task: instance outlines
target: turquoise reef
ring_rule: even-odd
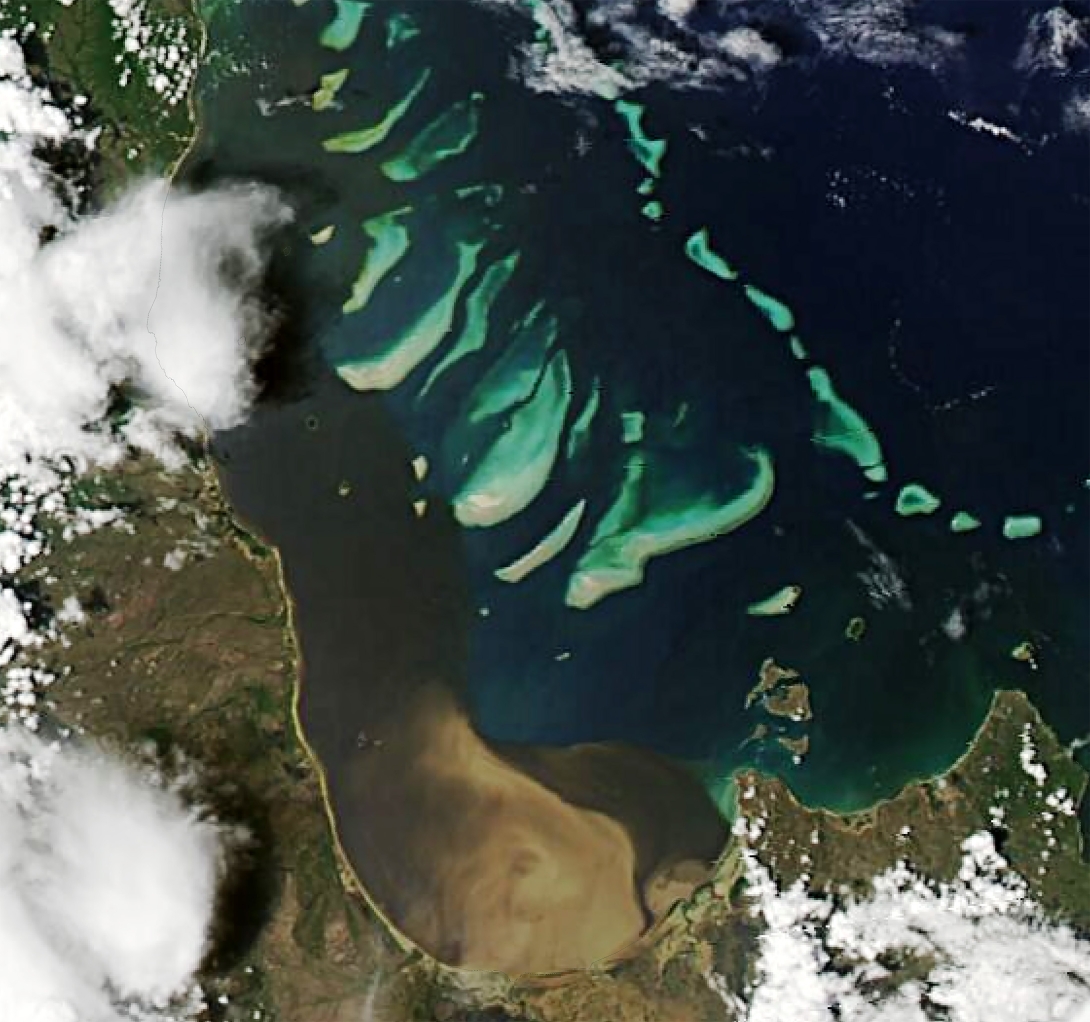
[[[909,483],[902,487],[897,497],[895,509],[896,513],[904,517],[933,514],[941,505],[941,500],[920,483]]]
[[[966,533],[980,528],[982,523],[976,517],[969,513],[964,511],[959,511],[953,515],[950,521],[950,530],[955,533]]]
[[[343,361],[337,367],[338,374],[351,386],[360,391],[389,390],[399,385],[426,359],[434,352],[451,328],[455,309],[465,283],[474,273],[483,242],[457,242],[457,265],[447,288],[438,300],[419,315],[415,322],[392,338],[375,353]]]
[[[749,605],[747,609],[747,615],[760,617],[779,616],[789,613],[794,609],[801,597],[802,591],[801,587],[796,585],[786,585],[769,596]]]
[[[342,304],[342,311],[347,314],[358,311],[366,305],[378,285],[406,254],[410,246],[409,233],[401,220],[412,211],[406,207],[373,218],[363,223],[362,230],[372,240],[372,245],[365,258],[348,299]]]
[[[364,152],[382,143],[402,119],[426,85],[432,72],[425,68],[402,99],[396,102],[378,122],[371,126],[338,134],[323,141],[323,147],[327,152],[353,154]]]
[[[552,529],[528,551],[507,565],[494,572],[496,578],[507,583],[518,583],[542,566],[555,558],[567,548],[575,536],[584,516],[587,502],[584,498],[575,503]]]
[[[537,303],[514,328],[514,336],[496,361],[482,377],[470,395],[466,415],[469,423],[477,423],[507,410],[528,397],[541,377],[547,356],[557,337],[559,324],[551,313],[545,312],[543,303]]]
[[[321,34],[320,41],[323,46],[336,51],[345,51],[355,42],[370,4],[361,0],[334,0],[336,7],[335,17]]]
[[[688,258],[696,264],[715,276],[725,281],[732,281],[737,279],[738,273],[725,259],[711,248],[709,232],[707,228],[701,228],[688,238],[685,244],[685,252]]]
[[[565,454],[569,461],[579,456],[589,443],[591,428],[601,405],[601,388],[599,380],[595,379],[584,404],[568,432]]]
[[[311,101],[312,110],[320,112],[333,105],[340,90],[348,79],[350,72],[347,67],[321,76],[319,86],[313,95]]]
[[[456,363],[484,348],[487,338],[492,306],[516,269],[519,258],[518,252],[513,252],[505,257],[490,263],[466,299],[464,324],[457,339],[430,372],[420,392],[420,397],[424,397],[442,375]]]
[[[1017,540],[1031,538],[1037,536],[1043,530],[1043,521],[1039,516],[1032,514],[1008,515],[1004,520],[1002,527],[1002,535],[1009,540]]]
[[[744,289],[745,296],[768,320],[775,329],[780,332],[789,332],[794,328],[795,322],[793,313],[785,304],[751,284],[745,284]]]
[[[627,461],[625,475],[615,502],[600,522],[569,580],[565,601],[570,606],[585,610],[609,595],[641,584],[648,561],[653,558],[708,541],[736,530],[761,512],[773,497],[775,481],[772,459],[766,451],[759,448],[745,453],[755,470],[744,490],[724,500],[705,494],[686,501],[664,500],[658,505],[646,492],[646,464],[643,452],[633,452]]]
[[[887,475],[882,449],[877,437],[869,425],[856,410],[839,396],[827,372],[818,365],[808,369],[807,375],[813,394],[819,405],[819,416],[813,439],[818,445],[848,456],[862,469],[865,476],[873,482],[885,482]]]
[[[466,152],[476,138],[479,127],[479,111],[484,99],[483,93],[473,93],[469,98],[454,104],[421,130],[400,155],[383,163],[381,170],[392,181],[405,183],[418,180],[441,163]]]
[[[455,516],[462,525],[473,527],[488,527],[504,522],[523,510],[537,498],[548,480],[557,457],[564,423],[570,403],[571,377],[566,353],[561,350],[552,357],[531,398],[512,412],[509,422],[473,470],[454,498],[453,505]]]
[[[650,138],[645,132],[643,127],[644,107],[640,104],[629,100],[619,99],[614,102],[615,109],[625,122],[629,135],[629,147],[642,168],[655,179],[661,175],[661,164],[668,144],[663,140]]]

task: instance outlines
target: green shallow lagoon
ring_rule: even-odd
[[[443,163],[459,156],[467,151],[478,134],[480,111],[485,96],[481,93],[473,93],[469,98],[458,102],[438,116],[407,144],[403,153],[384,162],[381,168],[387,177],[396,182],[410,182],[418,180]]]
[[[351,293],[342,306],[343,313],[354,313],[364,308],[379,285],[408,252],[411,242],[410,233],[402,221],[412,210],[405,208],[370,219],[362,225],[362,229],[372,243],[352,287]]]
[[[570,402],[571,378],[567,354],[561,350],[550,360],[532,397],[511,413],[509,422],[453,498],[454,515],[463,525],[478,527],[492,526],[505,521],[527,508],[546,485],[559,451],[563,426]]]
[[[381,345],[376,353],[342,361],[337,367],[338,374],[353,388],[360,391],[389,390],[398,386],[439,347],[450,331],[458,301],[465,284],[475,271],[483,243],[458,241],[456,264],[446,290],[434,304],[423,309],[408,327]]]
[[[371,4],[362,0],[335,0],[335,17],[321,33],[320,41],[323,46],[336,51],[344,51],[350,48],[356,40],[365,17]]]
[[[366,152],[384,142],[405,116],[425,87],[430,77],[430,69],[424,69],[404,97],[392,105],[383,117],[371,126],[342,133],[332,136],[323,142],[323,147],[328,152],[355,154]]]
[[[706,494],[696,495],[684,502],[669,501],[656,504],[653,496],[642,493],[645,476],[643,455],[633,455],[617,500],[599,526],[569,581],[565,599],[569,606],[586,610],[612,594],[639,584],[650,561],[655,558],[724,536],[740,528],[763,511],[773,496],[775,477],[772,460],[766,451],[759,449],[745,454],[755,468],[752,477],[741,492],[721,501]]]

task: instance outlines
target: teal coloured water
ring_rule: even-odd
[[[409,231],[401,221],[410,211],[407,207],[369,219],[361,225],[362,230],[372,243],[365,255],[364,260],[349,296],[342,305],[342,313],[357,312],[368,304],[376,288],[408,252],[411,242]]]
[[[463,290],[476,269],[483,243],[459,241],[455,246],[455,255],[445,288],[434,303],[425,307],[403,330],[366,347],[370,350],[341,357],[336,362],[337,373],[357,391],[390,390],[400,385],[425,361],[435,352],[450,333],[456,309]]]
[[[748,299],[764,314],[775,329],[785,333],[789,332],[795,327],[795,320],[792,311],[782,302],[748,283],[745,287],[745,293]]]
[[[728,281],[737,279],[738,273],[721,255],[712,248],[707,228],[701,228],[685,241],[685,251],[689,258],[715,276]]]
[[[514,252],[490,264],[485,270],[471,293],[466,297],[464,321],[461,332],[430,371],[420,391],[420,398],[424,398],[440,377],[456,363],[471,356],[484,348],[488,338],[491,310],[500,293],[515,271],[518,261],[518,253]]]
[[[317,746],[334,749],[372,705],[398,698],[382,642],[395,643],[400,619],[377,608],[409,578],[420,608],[404,647],[438,672],[447,661],[478,730],[499,743],[627,742],[686,763],[724,805],[733,769],[752,763],[784,774],[805,799],[839,807],[860,806],[954,760],[979,723],[995,687],[1024,687],[1068,740],[1087,718],[1087,621],[1086,454],[1070,389],[1079,351],[1020,349],[1031,315],[1009,305],[1015,293],[1033,310],[1052,294],[1069,345],[1084,317],[1055,262],[1046,281],[1025,252],[1059,249],[1073,266],[1090,266],[1085,244],[1048,202],[1063,190],[1030,180],[1013,156],[987,196],[962,172],[978,155],[937,118],[927,173],[945,181],[949,227],[927,207],[868,193],[846,211],[824,201],[831,168],[872,159],[916,159],[865,70],[832,66],[804,84],[786,72],[761,94],[744,90],[685,100],[653,88],[619,105],[593,97],[562,103],[509,77],[510,32],[483,5],[375,3],[354,40],[338,53],[320,43],[332,6],[243,5],[217,30],[273,53],[266,66],[205,83],[206,135],[192,163],[193,176],[254,175],[281,185],[298,206],[301,232],[332,222],[338,229],[325,246],[301,245],[284,260],[285,291],[294,301],[290,351],[269,370],[276,387],[224,469],[248,515],[269,521],[290,562],[319,526],[353,550],[357,529],[400,538],[372,562],[299,585],[296,599],[323,612],[380,616],[384,626],[363,657],[378,680],[367,698],[334,640],[305,639]],[[809,754],[798,764],[776,741],[747,742],[762,717],[743,702],[766,656],[802,672],[815,704]],[[875,136],[857,143],[797,128],[807,89],[829,105],[852,93]],[[251,452],[275,437],[277,470],[315,487],[310,513],[283,519],[273,507],[281,480]],[[337,111],[287,105],[264,117],[255,100],[304,95],[345,64],[351,71]],[[426,75],[427,87],[359,151],[327,152],[322,143],[382,122]],[[942,513],[898,515],[897,494],[916,479],[943,498]],[[971,241],[989,220],[983,200],[1010,211],[1023,235]],[[787,585],[801,586],[803,597],[789,614],[749,615],[746,609]],[[363,365],[385,393],[357,393],[332,376],[330,366]],[[315,416],[330,479],[292,468],[312,457],[305,419]],[[734,117],[712,146],[687,129],[722,107]],[[353,479],[367,514],[340,514],[334,476]],[[761,449],[774,465],[775,485],[755,487],[746,452]],[[390,493],[372,459],[403,462],[405,488]],[[1009,656],[1017,642],[1032,641],[1041,653],[1037,672]],[[1034,158],[1065,183],[1071,152]],[[774,155],[737,155],[754,137],[775,138]],[[413,482],[408,463],[422,452],[432,467],[422,483]],[[951,527],[949,512],[965,507],[980,528]],[[645,419],[626,444],[624,414],[638,408]],[[914,254],[923,248],[946,253],[931,272]],[[642,212],[651,193],[666,215],[659,221]],[[867,623],[859,642],[844,633],[854,617]],[[1019,517],[1032,511],[1043,522],[1039,535]],[[413,532],[413,500],[429,506]]]
[[[662,162],[666,153],[667,143],[664,139],[653,138],[648,135],[644,126],[646,111],[641,104],[629,100],[619,99],[614,102],[614,107],[625,123],[629,136],[628,143],[633,153],[643,169],[653,178],[660,177],[662,170]]]
[[[407,113],[425,87],[430,76],[429,70],[425,68],[404,96],[390,107],[388,111],[375,123],[367,127],[340,133],[325,140],[322,145],[327,151],[351,154],[356,154],[370,150],[383,143]]]
[[[579,499],[564,515],[556,525],[531,548],[508,565],[496,569],[495,574],[499,580],[513,584],[520,582],[563,552],[573,540],[579,528],[586,509],[586,499]]]
[[[468,98],[457,102],[424,127],[418,135],[406,144],[404,151],[383,163],[382,168],[387,177],[396,182],[411,182],[423,177],[443,162],[461,155],[472,145],[479,129],[479,109],[485,97],[476,91]]]
[[[336,51],[346,51],[356,40],[370,4],[361,0],[335,0],[335,15],[321,34],[320,41],[323,46]]]

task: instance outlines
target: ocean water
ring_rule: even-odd
[[[644,171],[633,156],[624,122],[607,100],[536,95],[509,74],[512,49],[533,32],[520,18],[470,3],[373,4],[354,43],[341,53],[319,44],[333,5],[315,1],[303,7],[258,2],[221,6],[211,25],[215,58],[202,86],[203,136],[186,173],[196,182],[233,175],[277,182],[298,207],[300,230],[277,262],[286,326],[263,370],[270,389],[250,424],[215,441],[230,495],[244,516],[281,548],[298,610],[306,667],[304,725],[331,773],[350,756],[360,733],[392,727],[418,676],[441,676],[458,691],[481,735],[496,743],[625,742],[684,762],[716,797],[733,769],[749,762],[782,773],[805,800],[848,809],[947,765],[964,749],[997,687],[1025,688],[1065,740],[1090,731],[1087,502],[1090,242],[1086,137],[1057,135],[1039,144],[1015,144],[957,123],[946,111],[997,107],[1009,83],[959,69],[943,80],[921,69],[802,57],[761,80],[699,91],[643,90],[644,130],[668,143],[655,193],[666,213],[657,224],[641,213]],[[489,438],[467,424],[467,401],[504,346],[506,329],[540,301],[555,317],[573,377],[569,425],[598,381],[603,400],[584,455],[560,462],[531,506],[495,529],[460,528],[447,508]],[[752,447],[771,453],[778,481],[769,507],[734,533],[652,561],[643,583],[582,611],[564,605],[567,580],[637,448],[657,467],[668,498],[744,486]],[[457,365],[421,400],[419,390],[443,348],[391,392],[358,394],[331,367],[373,352],[445,293],[458,240],[483,244],[478,268],[517,250],[520,263],[495,304],[486,351]],[[745,741],[765,716],[743,704],[766,656],[797,669],[810,687],[814,714],[801,764],[773,741]],[[850,460],[813,443],[816,410],[804,370],[820,364],[881,440],[890,482],[874,486]],[[481,92],[479,132],[466,149],[408,185],[390,180],[381,167],[447,107]],[[410,250],[359,313],[341,313],[368,246],[363,221],[411,205]],[[744,278],[788,304],[811,362],[801,361],[737,286],[717,279],[684,256],[684,241],[700,227]],[[533,545],[580,498],[587,518],[569,549],[517,586],[497,581],[493,572]],[[375,123],[427,70],[428,84],[384,143],[357,155],[323,152],[322,140]],[[979,67],[1002,48],[1002,4],[972,4]],[[899,487],[918,481],[943,500],[935,515],[904,518],[893,509]],[[745,607],[789,583],[803,587],[798,609],[783,618],[751,618]],[[305,98],[323,73],[350,70],[332,108],[316,113]],[[1040,514],[1042,535],[1014,543],[999,534],[1004,515]],[[400,11],[420,33],[389,50],[385,24]],[[621,413],[645,413],[645,441],[625,445]],[[978,532],[951,534],[948,518],[963,508],[984,522]],[[1023,640],[1035,645],[1037,669],[1009,655]],[[408,464],[423,452],[431,471],[417,484]],[[866,619],[861,641],[844,636],[851,617]],[[332,223],[333,239],[313,246],[306,235]],[[430,509],[417,519],[411,503],[424,496]]]

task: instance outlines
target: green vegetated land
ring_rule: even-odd
[[[162,172],[175,164],[189,145],[194,128],[187,88],[180,94],[155,88],[160,73],[176,86],[185,68],[195,68],[203,48],[203,27],[190,0],[144,0],[142,22],[149,29],[148,42],[141,50],[127,49],[125,29],[106,0],[76,0],[67,6],[55,0],[0,0],[0,31],[13,31],[22,44],[31,74],[69,108],[76,96],[87,96],[86,106],[77,107],[88,124],[102,129],[96,145],[101,161],[100,186],[106,189],[130,172]],[[167,55],[173,46],[179,56],[174,68],[157,61],[155,53]]]
[[[745,883],[736,848],[728,850],[713,878],[675,908],[656,932],[609,968],[551,979],[510,983],[489,975],[459,976],[419,956],[404,954],[350,886],[329,829],[317,772],[293,725],[296,655],[275,553],[236,524],[207,468],[167,475],[145,460],[77,487],[75,499],[88,506],[125,506],[134,532],[108,528],[63,544],[36,569],[49,605],[75,595],[89,616],[69,634],[71,647],[55,652],[72,673],[53,690],[61,719],[126,748],[149,742],[163,761],[178,753],[199,764],[206,796],[224,818],[247,827],[254,837],[237,858],[215,945],[202,981],[213,996],[210,1019],[243,1019],[259,1008],[267,1019],[347,1020],[371,1002],[406,1020],[481,1018],[473,1013],[492,1006],[515,1018],[545,1020],[608,1018],[624,1022],[721,1020],[724,1006],[703,978],[712,967],[739,991],[750,976],[760,930],[743,897]],[[1077,803],[1087,779],[1021,693],[1000,693],[971,747],[944,775],[914,784],[867,812],[844,816],[801,806],[782,780],[752,773],[737,782],[754,790],[745,810],[769,821],[754,850],[783,886],[807,871],[812,890],[849,888],[864,895],[872,877],[904,858],[922,875],[947,880],[957,872],[964,837],[991,826],[992,809],[1003,807],[1002,852],[1030,884],[1034,898],[1075,925],[1090,923],[1090,891],[1077,820],[1062,814],[1042,815],[1048,796],[1062,788]],[[1047,781],[1039,786],[1019,761],[1027,730]],[[177,571],[164,566],[169,553],[185,553]],[[1049,848],[1048,870],[1036,872]]]
[[[923,875],[941,881],[955,879],[962,857],[960,843],[972,833],[990,830],[1002,855],[1027,882],[1031,896],[1057,916],[1081,927],[1090,926],[1090,870],[1084,858],[1083,837],[1077,814],[1057,810],[1056,805],[1066,800],[1076,807],[1085,794],[1087,774],[1066,751],[1023,693],[1003,690],[995,696],[990,712],[965,755],[941,776],[910,785],[893,798],[859,814],[839,815],[801,806],[783,781],[747,773],[738,782],[754,786],[754,798],[746,803],[748,812],[768,816],[767,832],[758,844],[758,855],[785,885],[807,873],[812,890],[836,889],[846,883],[863,893],[872,878],[904,858]],[[1042,784],[1022,766],[1022,748],[1031,747],[1046,776]]]
[[[107,527],[67,542],[54,537],[54,553],[35,564],[40,600],[53,609],[74,596],[87,614],[84,622],[66,629],[68,648],[53,647],[57,671],[69,673],[50,690],[58,720],[129,752],[140,748],[169,768],[180,757],[197,768],[199,797],[227,822],[251,834],[234,855],[210,957],[201,980],[210,998],[209,1019],[251,1019],[256,1009],[268,1020],[359,1018],[373,975],[391,975],[387,996],[412,1019],[418,994],[411,971],[397,978],[405,959],[344,881],[325,811],[319,776],[293,724],[296,655],[275,553],[238,526],[223,503],[212,471],[202,464],[170,475],[148,459],[132,459],[119,470],[85,479],[70,498],[87,507],[124,507],[130,530]]]

